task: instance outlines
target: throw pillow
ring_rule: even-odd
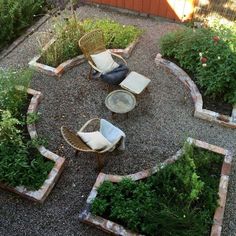
[[[106,50],[106,51],[96,54],[91,55],[92,60],[93,60],[97,67],[103,74],[111,71],[119,66],[113,59],[111,55],[110,51]]]
[[[77,132],[77,134],[88,146],[94,150],[103,150],[111,146],[111,143],[98,131],[94,131],[96,132]]]

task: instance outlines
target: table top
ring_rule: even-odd
[[[120,84],[121,87],[135,94],[140,94],[148,85],[151,81],[151,80],[144,76],[136,72],[133,71],[129,73],[129,74]]]
[[[105,103],[108,109],[115,113],[126,113],[134,109],[134,108],[136,104],[136,100],[134,95],[128,91],[124,90],[115,90],[108,94],[108,95],[105,100]]]

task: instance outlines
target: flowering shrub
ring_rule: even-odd
[[[217,97],[221,97],[226,101],[233,104],[236,103],[236,49],[234,41],[232,37],[229,37],[229,33],[222,34],[219,30],[210,28],[194,29],[187,28],[176,32],[170,33],[164,36],[161,41],[161,51],[163,55],[177,60],[181,67],[191,73],[198,84],[204,91],[206,95],[210,95],[213,99]],[[224,32],[230,32],[229,30]]]

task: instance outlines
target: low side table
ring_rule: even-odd
[[[115,90],[108,94],[108,95],[105,100],[105,104],[108,109],[112,112],[112,118],[114,118],[114,114],[117,113],[121,114],[126,113],[128,117],[128,112],[134,109],[136,104],[136,100],[134,95],[128,91],[124,90]]]

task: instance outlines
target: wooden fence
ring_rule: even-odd
[[[198,0],[195,10],[195,17],[199,17],[200,18],[208,15],[215,14],[216,14],[229,20],[234,21],[236,20],[236,0]]]
[[[116,7],[132,10],[139,12],[163,17],[178,21],[185,21],[192,18],[194,12],[194,8],[196,3],[196,0],[90,0],[89,2],[101,4],[110,5]]]

